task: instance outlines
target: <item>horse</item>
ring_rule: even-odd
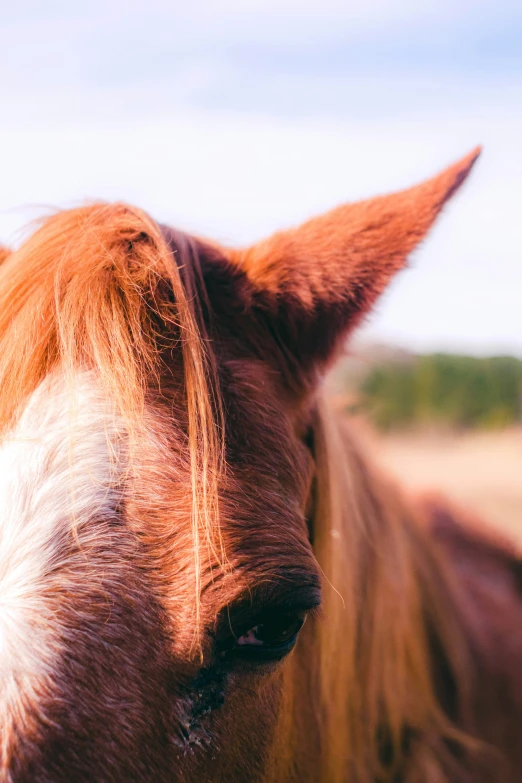
[[[478,149],[436,176],[402,192],[342,206],[244,249],[231,249],[157,223],[143,211],[122,203],[94,203],[48,216],[17,249],[3,251],[0,272],[0,779],[9,783],[123,783],[481,783],[522,781],[522,565],[511,545],[486,534],[443,502],[412,498],[373,465],[351,424],[334,412],[322,380],[349,338],[471,171]]]

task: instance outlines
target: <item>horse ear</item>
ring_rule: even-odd
[[[464,158],[435,177],[405,191],[352,204],[343,205],[294,229],[278,233],[246,250],[233,252],[231,259],[247,278],[252,291],[251,306],[271,320],[271,332],[279,336],[285,357],[291,358],[292,371],[316,372],[330,362],[347,333],[356,326],[370,309],[398,270],[405,266],[408,256],[424,237],[444,205],[465,180],[480,152],[478,148]]]

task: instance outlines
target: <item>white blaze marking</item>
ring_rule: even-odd
[[[23,720],[24,704],[37,702],[41,679],[51,673],[60,653],[60,642],[53,630],[53,603],[43,593],[48,576],[67,561],[67,553],[73,550],[74,534],[81,543],[82,528],[94,517],[113,513],[120,497],[118,486],[122,468],[117,462],[122,440],[116,418],[89,374],[81,373],[73,390],[60,378],[48,379],[34,392],[15,427],[0,444],[0,734],[12,720]],[[6,740],[0,740],[0,767],[7,754]]]

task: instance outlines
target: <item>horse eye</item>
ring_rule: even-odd
[[[298,634],[306,619],[306,611],[275,613],[265,617],[238,638],[235,645],[236,651],[246,653],[250,656],[266,659],[276,659],[282,657],[292,649],[297,639]]]

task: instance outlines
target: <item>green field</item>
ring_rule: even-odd
[[[349,400],[350,409],[363,414],[381,431],[422,429],[435,427],[454,430],[485,429],[500,429],[522,423],[522,360],[507,356],[484,358],[447,354],[416,355],[400,354],[378,362],[370,362],[364,372],[351,373],[349,363],[344,375],[344,390]],[[337,378],[338,389],[343,389],[343,378]]]

